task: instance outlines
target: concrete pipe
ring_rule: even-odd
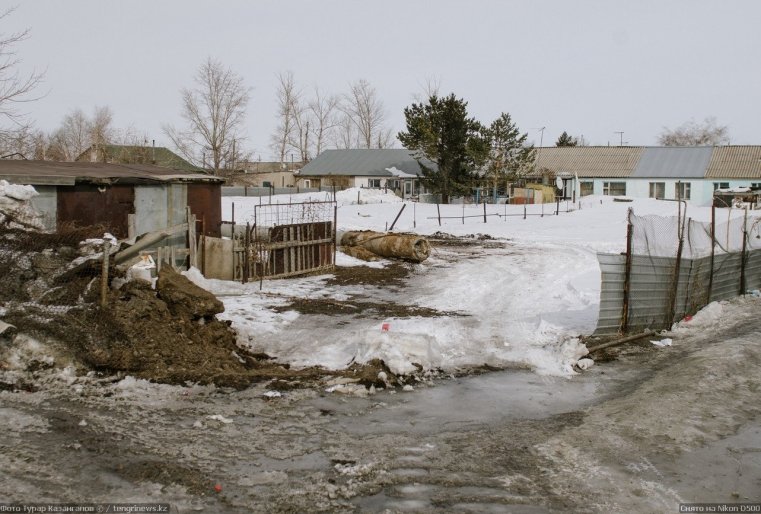
[[[383,233],[370,231],[349,231],[340,233],[339,244],[346,247],[356,246],[364,248],[382,257],[402,259],[418,263],[422,262],[430,256],[430,245],[424,237],[414,234]]]

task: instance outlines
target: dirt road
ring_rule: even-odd
[[[267,397],[263,385],[241,391],[159,385],[128,379],[115,383],[53,371],[39,372],[36,392],[0,391],[0,500],[22,502],[170,502],[176,512],[678,512],[678,503],[761,501],[761,405],[758,401],[761,379],[761,326],[757,319],[758,299],[739,300],[741,316],[719,339],[703,334],[675,336],[673,346],[655,350],[642,343],[572,379],[544,378],[522,370],[504,371],[420,384],[412,391],[382,391],[362,399],[312,389],[284,391],[280,397]]]

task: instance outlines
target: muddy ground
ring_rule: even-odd
[[[207,386],[177,387],[129,379],[117,382],[93,376],[78,377],[50,369],[35,372],[36,392],[0,391],[0,500],[23,502],[117,502],[168,501],[176,512],[678,512],[679,502],[758,502],[761,489],[761,407],[757,401],[761,385],[761,329],[757,317],[759,300],[745,300],[736,325],[727,328],[720,338],[699,333],[674,335],[674,346],[661,349],[641,344],[622,347],[607,361],[572,379],[548,378],[517,370],[420,383],[412,391],[386,390],[366,398],[346,397],[314,388],[282,390],[277,394],[265,383],[238,391]]]
[[[95,355],[89,367],[65,346],[41,345],[23,335],[1,341],[0,404],[0,502],[168,502],[176,512],[677,512],[679,502],[761,501],[761,408],[757,400],[761,385],[761,330],[758,299],[738,300],[743,315],[718,338],[711,334],[674,335],[674,346],[659,350],[644,340],[598,354],[598,365],[572,379],[541,377],[524,370],[492,370],[444,379],[433,374],[402,378],[408,387],[397,386],[379,361],[336,374],[321,369],[291,370],[261,355],[247,355],[235,348],[225,323],[214,320],[213,305],[203,312],[182,312],[181,301],[134,284],[113,293],[109,329],[117,328],[107,355]],[[347,268],[336,270],[335,283],[401,288],[414,267],[400,262],[385,269]],[[288,307],[323,314],[334,312],[384,317],[389,309],[406,309],[358,299],[337,302],[327,299],[321,303],[296,300]],[[480,245],[504,243],[476,237],[458,241],[441,235],[439,243],[478,253]],[[217,364],[204,376],[187,375],[188,370],[208,368],[208,361],[194,360],[206,352]],[[38,328],[54,314],[36,303],[32,312]],[[360,383],[367,397],[341,395],[341,386]],[[41,260],[29,280],[45,277]],[[185,369],[170,368],[179,358]],[[170,331],[184,338],[179,346]]]

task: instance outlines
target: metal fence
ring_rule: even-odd
[[[244,282],[266,278],[282,278],[333,270],[335,261],[337,204],[332,201],[260,205],[255,207],[253,221],[246,224],[231,227],[234,235],[233,262],[234,279]]]
[[[731,218],[726,208],[719,211],[728,218],[724,221],[717,221],[714,206],[711,223],[702,223],[691,220],[681,213],[678,217],[636,216],[629,210],[627,234],[627,251],[623,254],[597,254],[602,276],[599,317],[596,335],[634,332],[649,328],[657,330],[669,328],[674,322],[694,313],[712,301],[727,299],[761,287],[761,218],[750,216],[747,210],[742,217]]]
[[[326,191],[332,191],[332,188],[306,188],[297,186],[291,187],[266,187],[244,186],[223,186],[221,192],[223,197],[241,196],[246,197],[250,196],[255,197],[266,197],[276,195],[280,195],[304,193],[310,193]]]

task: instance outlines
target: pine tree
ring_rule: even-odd
[[[490,150],[486,165],[487,175],[494,188],[498,187],[500,180],[507,180],[519,178],[527,172],[531,170],[534,165],[534,158],[535,150],[533,145],[526,145],[527,133],[521,134],[517,126],[512,120],[510,114],[503,113],[484,131],[489,143]]]
[[[558,147],[574,147],[578,145],[578,140],[572,136],[570,136],[565,130],[559,137],[555,144],[557,148]]]
[[[422,184],[435,193],[442,194],[442,203],[448,203],[451,196],[469,193],[475,177],[475,171],[483,165],[488,155],[489,147],[487,138],[483,137],[483,126],[476,120],[468,116],[467,103],[451,94],[443,99],[433,94],[426,103],[415,103],[404,109],[407,131],[398,133],[398,139],[408,149],[413,151],[422,169]],[[435,163],[435,167],[431,166],[430,162]]]

